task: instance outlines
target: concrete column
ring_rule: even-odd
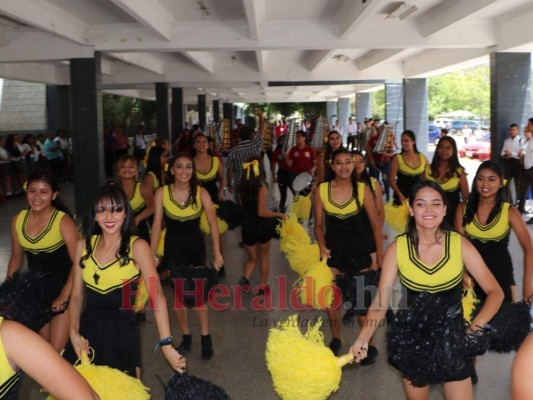
[[[340,125],[342,129],[343,142],[346,143],[347,134],[347,130],[348,120],[350,116],[350,98],[339,98],[338,103],[338,117]]]
[[[173,139],[174,140],[184,127],[184,119],[185,121],[183,98],[183,88],[172,88],[171,91],[172,96],[171,111],[172,131],[174,136]]]
[[[356,103],[355,107],[356,113],[356,122],[364,122],[364,119],[372,117],[371,112],[371,97],[370,93],[356,93]]]
[[[227,119],[232,120],[233,110],[233,104],[231,103],[223,103],[223,119]]]
[[[332,117],[337,117],[337,101],[327,101],[326,105],[327,109],[327,118],[329,122],[331,129],[334,125],[334,121],[332,121]]]
[[[389,124],[393,126],[397,142],[398,145],[401,133],[404,129],[403,112],[403,84],[402,80],[385,81],[385,119]]]
[[[169,140],[172,140],[171,136],[169,118],[169,102],[168,83],[164,82],[160,82],[155,84],[156,92],[156,132],[158,136],[168,137]]]
[[[508,137],[508,128],[511,123],[517,123],[521,128],[521,136],[522,134],[522,129],[531,115],[531,95],[530,91],[531,81],[531,53],[493,53],[490,56],[491,80],[491,159],[495,161],[499,161],[504,140]]]
[[[213,114],[213,119],[214,123],[216,123],[220,122],[220,101],[218,100],[213,100],[212,104]]]
[[[95,58],[79,58],[70,60],[70,101],[72,132],[73,155],[72,159],[75,183],[74,191],[75,203],[75,214],[81,220],[89,210],[96,194],[105,179],[104,166],[103,120],[100,52],[95,52]]]
[[[204,94],[202,95],[198,95],[198,108],[199,120],[199,124],[202,130],[204,130],[206,126],[206,114],[207,110],[206,105],[206,95]]]
[[[415,131],[417,147],[419,151],[427,155],[428,153],[428,88],[427,79],[422,78],[418,79],[404,79],[403,93],[404,115],[404,128]]]
[[[46,85],[46,107],[47,127],[47,131],[55,131],[58,129],[63,129],[70,134],[71,132],[70,109],[70,86],[66,85]]]

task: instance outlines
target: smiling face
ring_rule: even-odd
[[[358,154],[354,154],[353,157],[352,156],[354,162],[356,174],[359,176],[364,172],[366,165],[365,160],[362,155]]]
[[[119,233],[126,217],[126,207],[120,204],[114,203],[109,199],[104,198],[97,204],[94,210],[96,221],[102,230],[102,232],[111,235]]]
[[[452,145],[449,141],[445,140],[440,140],[438,145],[437,148],[437,153],[438,157],[442,160],[447,161],[451,160],[454,154],[454,149]]]
[[[336,178],[343,179],[349,179],[355,167],[351,154],[347,153],[341,153],[336,155],[332,162],[332,168],[335,173]]]
[[[208,141],[206,136],[200,135],[198,136],[197,136],[194,142],[194,149],[199,153],[206,153],[209,147]]]
[[[32,181],[29,185],[27,191],[27,199],[29,207],[35,212],[41,212],[51,208],[52,206],[52,201],[57,197],[57,192],[54,191],[49,183],[42,181]]]
[[[414,218],[417,226],[430,229],[433,228],[438,228],[442,222],[446,213],[446,207],[443,199],[440,193],[436,190],[430,187],[423,187],[415,193],[415,196],[409,208],[410,213]]]
[[[337,133],[331,133],[328,138],[328,142],[332,149],[334,151],[340,148],[342,144],[342,140],[341,136]]]
[[[118,176],[121,180],[130,179],[136,179],[138,171],[137,167],[137,163],[133,160],[129,159],[127,159],[119,165],[118,172]]]
[[[414,147],[415,142],[406,134],[402,134],[401,137],[401,142],[402,150],[405,151],[411,151],[415,148]]]
[[[172,165],[171,172],[174,177],[176,182],[184,183],[188,183],[191,179],[193,172],[194,172],[193,167],[193,161],[186,157],[178,157]]]
[[[485,168],[478,171],[476,175],[475,180],[476,189],[481,197],[485,198],[489,198],[495,196],[500,188],[501,188],[503,183],[501,177],[493,170],[489,168]]]

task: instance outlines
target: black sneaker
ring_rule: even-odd
[[[218,278],[225,278],[226,276],[226,271],[224,265],[219,269],[219,270],[217,274]]]
[[[182,341],[178,347],[177,350],[180,354],[184,355],[189,352],[191,351],[192,345],[192,338],[191,334],[187,334],[182,336]]]
[[[368,366],[374,364],[376,361],[379,353],[376,347],[371,345],[369,345],[367,353],[367,357],[360,362],[360,365],[364,366]]]
[[[338,356],[339,350],[340,352],[341,344],[342,344],[340,339],[338,338],[333,338],[330,343],[329,346],[329,347],[335,356]]]
[[[474,367],[471,377],[472,384],[475,385],[477,384],[479,379],[478,378],[477,372]]]
[[[271,289],[269,285],[265,284],[266,285],[260,285],[260,287],[257,292],[258,295],[261,296],[270,295],[271,291]]]
[[[531,225],[533,225],[533,217],[529,219],[526,223],[526,224]]]
[[[250,287],[250,283],[248,279],[243,276],[243,277],[240,278],[238,282],[241,287],[245,287],[246,286]]]

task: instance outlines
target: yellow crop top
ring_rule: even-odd
[[[196,175],[199,181],[203,182],[210,181],[217,178],[217,176],[220,164],[218,157],[211,157],[211,166],[209,170],[205,173],[200,172],[202,171],[196,170]]]
[[[35,237],[30,236],[26,231],[28,219],[31,212],[30,208],[22,211],[18,214],[16,221],[16,231],[18,235],[19,242],[24,251],[35,253],[45,252],[50,253],[61,247],[64,243],[60,228],[61,221],[65,213],[56,209],[54,211],[46,227]]]
[[[197,187],[196,198],[196,205],[194,205],[191,197],[186,204],[182,205],[173,198],[172,189],[171,185],[166,185],[163,190],[163,204],[165,215],[171,219],[181,221],[186,221],[195,219],[200,217],[203,208],[202,206],[200,192],[201,187]]]
[[[465,226],[465,230],[466,234],[469,238],[476,239],[482,242],[498,241],[504,238],[508,235],[511,228],[509,222],[509,213],[510,203],[502,201],[500,210],[494,219],[488,225],[482,225],[479,221],[477,214],[474,217],[470,223]]]
[[[140,212],[145,206],[146,204],[144,199],[141,193],[141,183],[137,182],[133,190],[132,196],[128,199],[133,212],[136,213]]]
[[[3,398],[9,391],[18,381],[20,376],[20,372],[13,369],[10,364],[5,351],[1,337],[0,338],[0,398]],[[0,316],[0,325],[3,323],[4,317]]]
[[[405,175],[416,176],[423,174],[426,168],[426,161],[422,154],[417,154],[419,161],[417,165],[414,168],[408,165],[405,161],[402,154],[397,154],[398,164],[398,171]]]
[[[426,265],[417,257],[415,246],[408,238],[405,233],[397,238],[397,260],[400,278],[401,283],[407,288],[417,292],[424,291],[435,293],[451,289],[455,287],[462,282],[463,276],[463,263],[461,251],[461,235],[455,232],[445,231],[444,238],[444,255],[435,265],[431,266]]]
[[[94,251],[101,235],[96,235],[91,238],[91,242],[93,250],[93,254],[87,259],[83,261],[82,277],[87,287],[101,294],[106,294],[115,290],[120,289],[134,280],[140,277],[140,271],[136,267],[132,255],[134,242],[139,238],[133,235],[130,240],[130,261],[125,265],[121,265],[119,258],[105,265],[101,265],[94,256]],[[87,254],[86,249],[84,249],[82,256]],[[95,280],[95,275],[98,276]]]
[[[156,175],[154,172],[151,171],[147,173],[152,176],[153,180],[153,189],[154,191],[160,187],[161,186],[160,181],[160,180]]]
[[[460,184],[460,177],[464,172],[463,168],[457,168],[456,173],[454,173],[452,177],[444,180],[441,180],[435,177],[431,176],[431,167],[429,164],[426,169],[426,179],[432,181],[436,182],[444,191],[451,192],[455,191],[459,188]]]
[[[337,204],[333,199],[331,191],[331,182],[326,182],[319,185],[319,194],[323,204],[325,212],[329,215],[332,215],[340,219],[344,219],[351,216],[358,214],[360,210],[353,196],[344,204]],[[362,207],[364,200],[365,185],[359,181],[357,185],[359,203]]]

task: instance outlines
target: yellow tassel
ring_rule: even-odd
[[[314,264],[295,284],[300,286],[298,293],[300,303],[314,308],[319,310],[331,308],[334,298],[333,283],[334,277],[324,258],[324,260]]]
[[[472,321],[472,315],[476,307],[476,304],[480,302],[480,300],[476,298],[475,292],[472,286],[467,286],[463,291],[462,303],[463,315],[465,321],[470,325]]]
[[[401,206],[396,206],[391,202],[384,204],[385,220],[390,227],[395,230],[398,234],[402,234],[406,231],[409,214],[408,201],[407,203],[407,199]]]
[[[300,276],[304,275],[309,268],[316,264],[320,259],[320,252],[318,244],[314,243],[315,244],[305,244],[291,250],[286,256],[289,262],[290,267],[294,271]]]
[[[323,334],[320,330],[322,323],[320,318],[314,325],[308,324],[306,334],[302,335],[299,326],[300,322],[297,315],[292,315],[286,320],[279,323],[277,327],[271,329],[268,337],[266,351],[266,362],[273,381],[275,390],[282,400],[324,400],[339,388],[342,372],[341,367],[353,359],[353,355],[346,355],[339,358],[335,357],[329,348],[325,347]]]
[[[136,297],[135,298],[133,306],[136,313],[137,312],[141,311],[144,309],[145,305],[148,300],[149,296],[147,287],[145,281],[143,277],[142,276],[139,280],[138,289],[137,288],[138,293]]]
[[[166,228],[164,229],[162,229],[157,247],[156,252],[157,257],[162,258],[163,258],[164,252],[164,245],[166,233]]]
[[[83,351],[80,365],[74,366],[78,371],[87,381],[92,388],[99,396],[101,400],[146,400],[150,399],[149,388],[145,387],[141,381],[126,374],[116,369],[105,366],[99,366],[91,364],[87,355]],[[47,400],[56,400],[53,396],[49,395]]]
[[[292,251],[296,248],[302,245],[311,244],[311,239],[307,233],[304,227],[298,223],[298,219],[295,215],[291,214],[279,225],[278,225],[277,229],[280,235],[280,247],[283,252],[287,254]]]
[[[309,221],[312,204],[311,199],[310,193],[308,196],[303,196],[297,195],[292,205],[291,213],[295,214],[299,220],[305,221]]]
[[[200,228],[204,233],[209,234],[210,234],[210,228],[205,211],[204,210],[201,214],[200,221]],[[229,228],[227,223],[223,220],[217,217],[216,217],[219,233],[220,234],[221,234],[225,233],[228,229]],[[215,211],[218,207],[217,204],[216,206],[215,204]]]

